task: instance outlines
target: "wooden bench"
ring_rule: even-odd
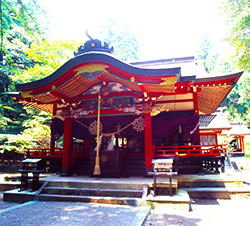
[[[172,188],[172,178],[176,176],[177,176],[177,172],[149,172],[148,174],[149,176],[153,176],[153,182],[154,196],[156,196],[157,186],[157,177],[165,177],[169,178],[169,192],[171,197],[173,195]]]

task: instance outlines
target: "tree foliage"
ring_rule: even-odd
[[[250,65],[249,57],[250,57],[249,53],[250,41],[249,39],[250,25],[249,2],[245,0],[224,0],[222,4],[222,8],[227,18],[227,21],[231,28],[231,31],[228,37],[228,41],[230,42],[236,53],[234,57],[237,59],[238,66],[242,69],[245,70],[249,71]]]
[[[201,61],[202,60],[204,63],[204,65],[206,72],[210,73],[214,71],[215,70],[217,59],[218,61],[219,54],[216,49],[214,45],[207,35],[205,35],[202,40],[199,48],[197,52],[198,55]]]
[[[63,41],[51,40],[53,41],[46,40],[42,40],[38,42],[34,42],[28,47],[23,48],[24,53],[25,53],[29,60],[33,61],[33,66],[27,67],[21,72],[16,73],[16,74],[10,77],[16,83],[21,83],[28,82],[40,79],[47,76],[51,74],[71,58],[73,57],[73,52],[76,51],[80,44],[73,41]]]
[[[40,40],[44,37],[44,27],[41,25],[44,20],[44,14],[36,3],[35,1],[28,1],[16,0],[16,1],[0,0],[0,29],[1,33],[0,54],[0,95],[0,132],[14,133],[18,133],[22,131],[22,124],[25,120],[30,118],[30,115],[27,115],[25,110],[21,104],[16,103],[5,94],[6,92],[15,90],[15,84],[10,77],[22,72],[27,67],[34,65],[34,63],[24,52],[24,48],[28,48],[32,42]]]
[[[9,150],[22,151],[24,146],[35,147],[48,147],[50,136],[50,131],[49,127],[45,122],[52,116],[42,113],[35,109],[25,107],[21,104],[15,102],[5,93],[9,91],[15,91],[15,84],[36,80],[49,75],[57,69],[73,55],[73,51],[76,50],[76,43],[72,42],[51,41],[51,42],[46,41],[45,31],[46,22],[44,18],[44,13],[34,1],[27,1],[17,0],[15,1],[1,0],[0,3],[1,16],[0,14],[1,24],[0,75],[0,133],[12,134],[19,134],[15,136],[9,136],[5,140],[4,145],[4,149]]]
[[[10,135],[0,136],[0,143],[2,143],[2,147],[3,151],[7,150],[8,151],[13,151],[21,153],[25,152],[25,148],[32,148],[34,147],[45,148],[49,147],[50,141],[50,126],[49,126],[47,114],[41,112],[36,115],[33,116],[30,120],[26,120],[23,125],[24,129],[20,134],[14,135]]]
[[[226,112],[230,121],[236,121],[243,120],[250,126],[249,120],[250,110],[250,99],[249,95],[250,91],[249,64],[249,38],[247,34],[249,34],[249,18],[247,6],[247,2],[242,0],[237,1],[235,0],[223,0],[221,7],[231,28],[230,34],[225,39],[223,45],[228,49],[219,48],[205,36],[202,41],[198,53],[204,62],[205,69],[209,74],[232,73],[236,71],[244,70],[244,72],[237,84],[221,105],[227,107]]]
[[[227,16],[227,20],[231,27],[231,31],[227,39],[235,51],[235,55],[231,59],[231,65],[235,64],[234,69],[241,69],[245,71],[238,83],[227,98],[224,101],[223,105],[227,107],[228,116],[230,120],[242,120],[246,122],[250,127],[250,95],[249,97],[250,89],[250,78],[249,73],[250,69],[249,52],[249,33],[250,17],[248,7],[248,1],[242,0],[224,0],[222,7],[226,16]],[[230,61],[224,62],[230,65]]]
[[[33,63],[25,54],[22,48],[29,47],[32,42],[40,40],[44,37],[44,29],[41,25],[42,18],[44,15],[38,6],[34,1],[29,1],[25,4],[23,1],[19,0],[13,1],[1,0],[0,6],[1,14],[0,16],[1,24],[0,65],[0,81],[2,85],[0,88],[0,92],[7,91],[15,88],[14,87],[10,78],[9,75],[13,75],[20,72],[27,67],[31,66]]]
[[[119,59],[123,60],[124,61],[130,61],[137,60],[138,58],[137,54],[139,49],[138,43],[135,36],[133,32],[129,31],[129,28],[124,25],[119,24],[114,21],[114,19],[110,18],[109,19],[102,27],[99,32],[99,39],[104,41],[114,47],[114,51],[113,55]]]

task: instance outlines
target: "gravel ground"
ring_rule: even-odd
[[[8,208],[14,206],[19,204],[14,203],[6,202],[4,202],[2,201],[3,197],[3,192],[0,191],[0,210]]]
[[[123,226],[136,225],[136,219],[140,213],[141,208],[139,207],[124,206],[118,205],[97,204],[89,203],[61,202],[37,202],[35,201],[28,205],[27,204],[20,208],[13,209],[7,212],[1,213],[0,211],[0,226],[22,226],[33,225],[37,226],[44,225],[55,226],[60,225],[71,226],[101,226],[112,225]]]
[[[85,203],[61,202],[32,202],[32,204],[28,205],[2,213],[0,213],[0,226],[24,226],[33,225],[37,226],[48,225],[54,226],[58,225],[76,226],[81,225],[102,226],[113,225],[117,226],[130,225],[135,225],[133,220],[138,212],[139,208],[126,206]],[[182,204],[161,204],[152,210],[143,226],[163,226],[167,225],[190,226],[205,226],[216,225],[220,226],[225,225],[229,226],[234,225],[245,226],[249,226],[249,218],[250,198],[242,196],[232,200],[196,200],[194,204],[192,204],[192,212],[187,211],[187,206]]]
[[[16,209],[14,208],[20,204],[12,203],[6,203],[2,201],[2,192],[0,192],[0,221],[0,226],[27,226],[31,225],[40,226],[45,225],[58,226],[65,225],[70,226],[85,225],[92,226],[99,225],[103,226],[112,225],[119,226],[128,225],[132,225],[133,220],[138,212],[138,208],[125,206],[85,203],[59,202],[33,202],[31,205],[27,205]],[[192,205],[192,211],[189,212],[186,205],[178,204],[161,204],[152,209],[147,219],[144,224],[144,226],[163,226],[167,225],[190,226],[220,226],[224,225],[229,226],[233,225],[246,226],[250,225],[249,220],[250,198],[248,195],[237,195],[231,200],[196,200]],[[235,159],[241,168],[242,164],[244,168],[244,178],[249,178],[248,182],[250,182],[250,172],[245,164],[250,165],[250,159]],[[13,208],[9,211],[1,213],[1,210],[9,208]]]
[[[249,221],[249,217],[250,199],[236,199],[232,200],[197,200],[192,206],[193,211],[189,212],[180,205],[178,204],[163,204],[152,210],[144,226],[163,226],[168,225],[189,226],[193,226],[197,225],[202,226],[223,226],[221,225],[232,226],[237,225],[242,226],[246,226],[250,225]]]

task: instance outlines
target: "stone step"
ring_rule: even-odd
[[[38,198],[41,201],[62,201],[81,202],[91,202],[95,203],[114,204],[124,205],[139,206],[145,204],[145,203],[142,199],[138,198],[117,197],[110,197],[90,196],[82,196],[68,195],[64,195],[46,194],[40,194]]]
[[[242,180],[225,180],[219,179],[215,180],[201,179],[197,179],[191,180],[193,179],[187,180],[182,180],[178,179],[178,187],[181,188],[197,188],[201,187],[205,188],[216,187],[229,187],[227,186],[236,187],[241,187],[244,183],[244,181]]]
[[[71,188],[53,187],[45,187],[42,192],[44,194],[52,194],[65,195],[92,196],[104,196],[123,197],[132,197],[141,198],[142,196],[143,191],[141,190],[135,190],[129,189],[131,190],[125,189],[108,189],[88,188]]]
[[[190,198],[187,191],[183,189],[178,189],[178,190],[176,194],[171,196],[167,195],[163,196],[164,195],[154,196],[151,194],[148,195],[146,199],[146,200],[150,202],[165,203],[184,203],[189,204],[190,202]]]
[[[207,188],[203,187],[198,187],[194,188],[187,188],[186,190],[191,198],[196,199],[194,198],[205,199],[231,199],[232,197],[232,196],[240,194],[245,194],[250,196],[250,188],[248,187],[211,187]]]
[[[47,188],[48,187],[54,187],[73,188],[87,188],[106,189],[125,189],[130,190],[128,189],[137,190],[142,190],[143,188],[143,184],[136,183],[132,183],[126,182],[122,183],[106,182],[103,181],[103,182],[96,180],[97,181],[89,182],[70,181],[49,181]]]

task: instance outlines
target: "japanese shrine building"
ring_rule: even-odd
[[[17,85],[18,94],[11,95],[15,100],[26,105],[52,114],[53,118],[51,127],[52,133],[51,146],[46,150],[30,150],[30,157],[49,158],[57,157],[62,161],[61,172],[65,176],[74,173],[92,175],[95,163],[97,149],[99,150],[101,176],[120,176],[143,175],[152,169],[152,160],[158,158],[173,158],[175,170],[182,172],[186,169],[199,168],[203,167],[212,169],[214,165],[205,166],[204,162],[214,162],[218,163],[223,160],[222,148],[218,146],[200,145],[199,126],[199,116],[212,114],[228,94],[241,76],[242,72],[214,77],[199,77],[199,75],[184,69],[187,63],[197,64],[194,57],[179,58],[164,60],[137,62],[132,64],[125,63],[111,56],[112,49],[107,44],[103,44],[97,40],[89,40],[82,46],[72,59],[67,62],[52,74],[38,81]],[[63,134],[63,149],[56,148],[55,142]],[[96,140],[98,132],[99,144],[97,148]],[[98,115],[101,117],[98,125]]]
[[[226,149],[230,155],[235,156],[244,156],[246,151],[244,137],[250,135],[250,131],[247,127],[243,122],[229,122],[224,112],[225,108],[218,108],[214,114],[210,115],[204,115],[200,116],[200,145],[214,145],[223,144]]]

